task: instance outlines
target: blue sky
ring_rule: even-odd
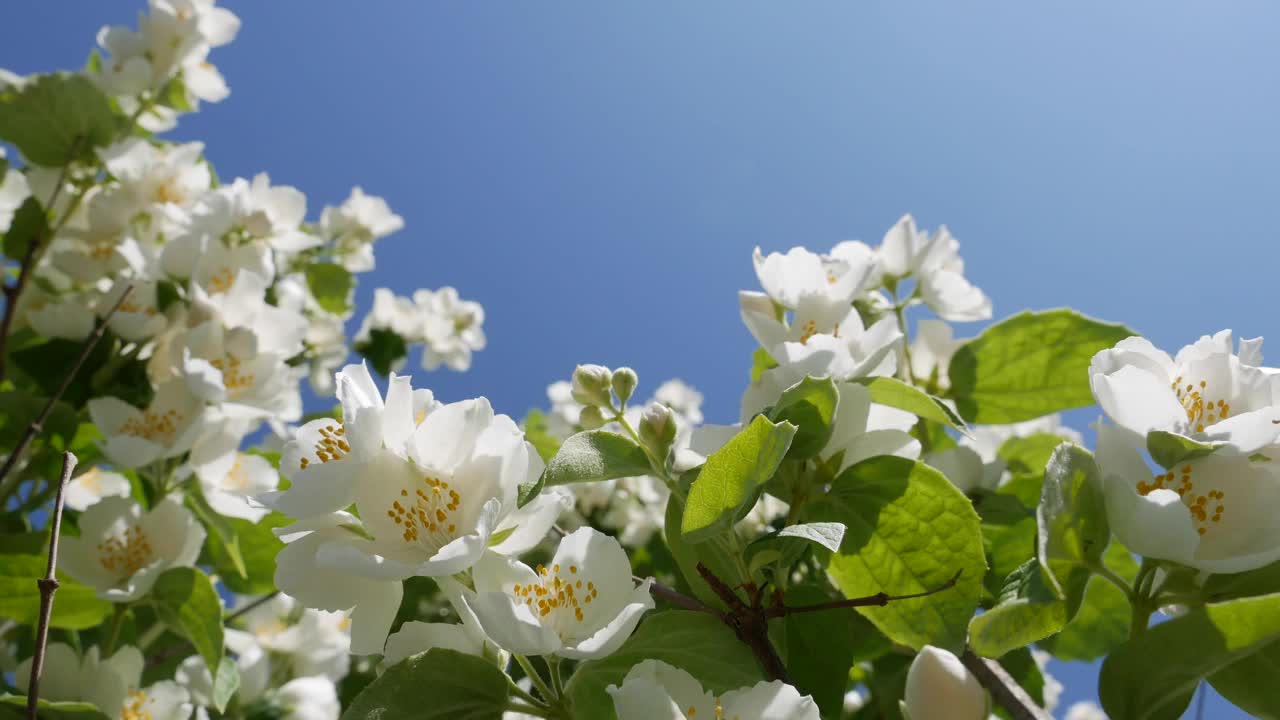
[[[998,318],[1024,309],[1069,306],[1130,325],[1169,350],[1226,326],[1248,336],[1276,334],[1274,279],[1280,248],[1273,208],[1280,193],[1280,89],[1273,77],[1280,60],[1280,5],[1259,1],[1162,3],[1153,0],[1026,3],[700,1],[443,3],[226,1],[244,20],[239,40],[212,56],[232,87],[232,97],[185,121],[175,137],[203,140],[223,179],[263,171],[308,193],[313,217],[356,184],[386,197],[408,226],[378,247],[378,270],[362,279],[362,304],[379,284],[403,292],[449,284],[485,305],[490,343],[468,374],[416,373],[445,400],[484,395],[515,416],[544,402],[544,388],[582,362],[632,365],[649,391],[667,377],[680,376],[705,392],[710,420],[734,418],[753,343],[737,319],[735,291],[753,287],[750,248],[827,247],[843,238],[876,241],[901,213],[912,211],[926,228],[946,223],[961,241],[969,277],[993,297]],[[80,65],[102,23],[131,23],[138,2],[13,3],[0,26],[0,65],[22,73]],[[1071,700],[1094,693],[1094,669],[1058,668]],[[1218,700],[1207,717],[1236,717]]]

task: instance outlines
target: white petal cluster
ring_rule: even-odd
[[[388,331],[398,336],[408,346],[423,345],[422,368],[433,371],[443,365],[455,371],[464,371],[470,368],[473,353],[485,348],[487,341],[483,330],[484,310],[478,302],[460,300],[455,288],[446,287],[436,291],[422,289],[415,291],[412,298],[397,296],[388,288],[375,289],[374,303],[354,338],[357,343],[369,342],[375,331]],[[402,357],[396,366],[404,364]]]
[[[816,720],[820,717],[818,706],[810,696],[802,696],[795,688],[780,681],[761,682],[751,687],[734,690],[718,695],[705,690],[695,677],[681,669],[657,660],[645,660],[632,667],[620,686],[611,685],[606,689],[612,697],[619,720],[682,720],[688,718],[732,718],[736,720]]]
[[[1014,424],[972,426],[968,434],[960,438],[956,447],[928,454],[926,462],[944,473],[948,479],[962,491],[968,493],[980,490],[993,491],[1007,483],[1012,477],[1005,462],[998,454],[1005,442],[1013,438],[1025,438],[1040,434],[1055,435],[1066,441],[1081,443],[1083,439],[1079,432],[1062,424],[1059,414],[1052,414],[1039,418]]]
[[[137,647],[123,647],[108,658],[102,658],[98,646],[89,647],[82,659],[73,648],[63,643],[52,642],[47,647],[40,687],[40,699],[56,702],[87,702],[101,709],[113,720],[132,720],[136,718],[149,718],[153,720],[188,720],[193,712],[190,696],[182,685],[168,680],[141,687],[144,659]],[[19,689],[25,693],[30,675],[31,659],[19,663],[14,676]]]
[[[907,672],[904,703],[911,720],[985,720],[989,713],[989,698],[977,678],[966,668],[958,657],[946,650],[927,645],[916,655]]]
[[[7,231],[10,226],[14,213],[23,203],[30,194],[30,190],[24,174],[15,170],[0,173],[0,233]],[[6,159],[4,149],[0,147],[0,162]],[[1,168],[6,163],[0,163]]]
[[[343,204],[337,207],[327,207],[323,210],[318,228],[319,232],[335,247],[335,254],[346,269],[355,272],[366,272],[374,269],[374,257],[372,247],[375,241],[400,230],[404,224],[403,219],[392,211],[383,198],[366,195],[360,187],[355,187]]]

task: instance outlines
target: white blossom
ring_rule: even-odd
[[[819,720],[819,707],[810,696],[802,696],[795,688],[780,681],[765,682],[717,695],[704,689],[697,679],[685,671],[658,660],[645,660],[631,667],[620,686],[611,685],[605,689],[612,696],[618,720],[683,720],[696,717],[717,718],[735,718],[739,720]]]
[[[404,227],[403,219],[391,211],[385,200],[379,197],[366,195],[360,187],[355,187],[341,206],[323,208],[318,231],[333,244],[335,254],[346,269],[352,272],[365,272],[374,269],[373,242],[397,231]]]
[[[455,371],[464,371],[470,368],[473,351],[483,350],[486,345],[486,338],[482,328],[484,320],[484,310],[479,303],[461,300],[453,287],[444,287],[437,291],[417,290],[412,299],[422,314],[424,351],[422,361],[423,369],[432,370],[444,365]]]
[[[14,213],[25,201],[30,195],[30,188],[23,173],[14,168],[10,167],[0,176],[0,233],[6,232],[9,228]],[[0,159],[5,159],[4,149],[0,147]]]
[[[77,476],[68,483],[64,491],[66,506],[72,510],[83,511],[103,498],[116,496],[123,497],[130,495],[131,489],[129,480],[121,474],[109,471],[105,471],[98,467],[93,467]]]
[[[930,236],[918,230],[911,215],[904,215],[886,234],[877,251],[879,266],[887,281],[910,277],[915,279],[919,298],[945,320],[959,322],[989,319],[992,315],[991,301],[982,291],[970,284],[964,275],[964,265],[959,255],[959,244],[944,225]]]
[[[918,653],[908,669],[904,701],[911,720],[984,720],[988,717],[990,704],[986,693],[979,681],[954,654],[946,650],[927,645]]]
[[[115,397],[97,397],[89,401],[90,416],[104,437],[103,450],[109,459],[119,467],[134,468],[146,465],[156,460],[180,455],[190,449],[206,428],[203,415],[203,404],[189,392],[185,384],[175,379],[158,386],[151,404],[145,409],[139,409]]]

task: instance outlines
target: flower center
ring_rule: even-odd
[[[210,364],[222,372],[224,385],[230,394],[234,396],[253,386],[256,379],[254,373],[241,370],[241,360],[234,355],[228,354],[221,358],[211,360]]]
[[[1205,535],[1211,523],[1219,523],[1225,510],[1225,493],[1219,490],[1211,490],[1205,494],[1196,493],[1193,478],[1193,468],[1189,465],[1184,465],[1177,480],[1173,471],[1163,474],[1154,476],[1151,484],[1141,480],[1137,485],[1138,492],[1144,496],[1157,489],[1167,489],[1176,492],[1192,514],[1199,535]]]
[[[820,334],[817,322],[813,318],[802,323],[800,327],[802,331],[799,341],[802,345],[806,344],[814,336]],[[839,328],[840,324],[837,321],[830,333],[834,337],[839,337]]]
[[[230,268],[224,267],[209,278],[207,286],[210,293],[216,294],[227,292],[234,283],[235,278]]]
[[[457,537],[456,515],[461,507],[461,497],[448,483],[427,475],[423,480],[424,488],[417,488],[411,495],[408,489],[400,489],[401,500],[395,500],[386,512],[396,525],[401,527],[403,541],[412,544],[421,543],[436,551]]]
[[[179,424],[184,417],[173,408],[161,414],[148,410],[128,419],[120,428],[118,433],[165,444],[172,443]]]
[[[126,299],[120,306],[118,312],[122,313],[137,314],[141,314],[151,317],[158,315],[158,311],[155,307],[143,305],[134,302],[130,299]]]
[[[1202,380],[1197,384],[1190,382],[1184,383],[1184,378],[1180,375],[1171,383],[1171,387],[1187,415],[1187,423],[1194,427],[1196,432],[1203,432],[1206,426],[1227,418],[1231,409],[1225,399],[1211,400],[1208,394],[1207,381]]]
[[[582,623],[584,619],[583,606],[588,605],[598,596],[598,590],[592,581],[584,582],[578,575],[578,566],[569,565],[567,576],[561,574],[561,566],[556,564],[549,570],[540,564],[535,568],[539,578],[538,583],[514,584],[512,591],[517,600],[524,599],[527,606],[536,609],[540,618],[546,618],[554,613],[553,622],[559,617],[571,614],[577,623]]]
[[[725,717],[721,697],[714,697],[715,703],[713,712],[715,720],[724,720]],[[690,705],[686,712],[687,719],[694,719],[697,715],[697,707]],[[736,714],[730,720],[740,720],[740,716]]]
[[[129,527],[122,533],[105,539],[97,544],[100,563],[104,569],[122,578],[131,576],[152,561],[154,552],[147,536],[141,527],[136,525]]]
[[[149,702],[149,697],[143,692],[139,690],[131,693],[126,699],[121,711],[121,720],[153,720],[153,715],[146,707]]]
[[[339,422],[335,424],[319,428],[320,439],[315,445],[313,450],[316,457],[321,463],[335,462],[344,458],[351,448],[345,438],[345,426]],[[300,469],[306,469],[312,461],[307,457],[301,457],[300,462]]]

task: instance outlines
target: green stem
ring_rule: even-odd
[[[544,702],[521,688],[508,676],[509,693],[533,705],[544,707],[546,706]]]
[[[512,656],[521,667],[542,696],[549,704],[560,696],[554,693],[537,671],[533,664],[526,656],[515,654]]]
[[[510,712],[515,712],[542,718],[552,718],[557,716],[551,714],[552,710],[549,708],[538,706],[527,705],[513,701],[508,701],[506,710]]]
[[[1125,593],[1126,597],[1132,606],[1136,599],[1135,591],[1126,580],[1113,571],[1101,562],[1099,562],[1090,568],[1095,574],[1109,582]]]
[[[114,612],[106,645],[103,648],[102,655],[104,659],[111,657],[115,651],[123,625],[123,621],[128,609],[128,605],[123,603],[114,605]]]
[[[1147,606],[1146,602],[1141,600],[1132,604],[1132,614],[1131,618],[1129,638],[1132,639],[1139,637],[1146,631],[1150,620],[1151,609]]]
[[[909,345],[909,336],[908,327],[905,316],[906,303],[899,303],[895,291],[893,312],[903,336],[903,365],[902,372],[906,381],[913,385],[917,384],[913,373],[911,356]]]
[[[561,658],[554,656],[547,656],[546,659],[550,672],[553,689],[558,697],[562,697],[564,693],[564,685],[561,670]]]

